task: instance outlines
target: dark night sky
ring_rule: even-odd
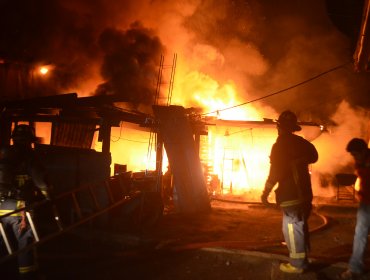
[[[248,101],[291,86],[344,63],[351,62],[361,18],[363,0],[287,0],[274,1],[264,0],[217,0],[162,1],[137,0],[129,1],[99,0],[95,1],[83,0],[0,0],[0,57],[6,60],[25,64],[52,63],[55,67],[51,81],[47,86],[48,92],[61,92],[76,91],[84,94],[116,94],[137,106],[141,104],[151,105],[153,99],[160,54],[170,57],[175,51],[178,55],[176,78],[178,93],[174,92],[174,100],[186,106],[201,106],[193,97],[193,91],[199,90],[198,81],[188,81],[189,76],[196,72],[200,76],[217,81],[219,87],[231,80],[237,86],[240,101]],[[257,105],[270,107],[278,111],[289,108],[310,119],[324,121],[337,110],[338,106],[344,99],[352,105],[366,108],[370,107],[368,73],[354,73],[352,65],[348,64],[342,68],[304,85],[262,101]]]

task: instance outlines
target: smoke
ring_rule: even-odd
[[[359,107],[355,108],[350,106],[347,102],[343,101],[336,112],[331,118],[336,125],[330,127],[330,130],[325,133],[314,142],[321,155],[319,160],[316,166],[324,173],[334,173],[339,172],[342,168],[346,167],[351,158],[346,151],[346,146],[353,137],[362,138],[366,141],[368,141],[368,134],[369,116],[368,112]]]
[[[350,62],[354,49],[351,49],[353,42],[336,28],[329,17],[324,1],[216,1],[208,0],[201,3],[190,17],[185,18],[185,26],[195,34],[193,41],[217,52],[217,61],[212,61],[208,56],[203,56],[205,62],[197,70],[206,73],[221,83],[232,79],[237,86],[240,100],[245,101],[256,99],[305,81],[338,65],[345,66],[295,88],[275,96],[264,99],[262,104],[272,106],[278,113],[288,108],[298,113],[301,119],[317,121],[321,123],[329,121],[328,117],[334,113],[342,100],[347,99],[362,105],[369,106],[369,102],[366,98],[369,88],[369,82],[365,75],[354,73]],[[194,44],[194,50],[198,45]]]
[[[1,28],[0,35],[0,57],[5,61],[9,61],[11,66],[15,64],[20,64],[30,67],[46,64],[52,64],[56,66],[52,76],[50,77],[49,84],[44,83],[40,86],[45,86],[50,90],[49,94],[60,93],[57,91],[76,87],[92,74],[96,62],[96,58],[99,58],[99,51],[96,41],[96,37],[99,33],[99,26],[96,25],[97,21],[92,19],[87,19],[88,11],[81,13],[81,10],[74,10],[63,2],[42,0],[20,1],[1,1],[0,8],[1,12],[0,23]]]
[[[136,105],[140,103],[148,104],[153,102],[159,65],[159,58],[162,53],[170,63],[173,52],[178,54],[173,102],[187,106],[200,105],[194,97],[194,92],[185,92],[190,82],[196,90],[205,79],[191,80],[195,77],[206,77],[217,82],[217,89],[223,90],[228,83],[232,83],[238,93],[238,100],[242,102],[255,99],[298,83],[338,65],[351,61],[353,50],[353,38],[341,32],[333,22],[332,7],[337,7],[333,1],[312,1],[222,0],[154,1],[148,0],[126,1],[100,0],[91,2],[87,0],[31,0],[26,2],[18,0],[2,0],[0,6],[2,13],[0,20],[0,57],[9,61],[15,61],[27,64],[51,64],[55,66],[47,88],[50,92],[77,91],[80,95],[103,94],[117,94]],[[367,97],[369,82],[365,75],[356,73],[349,65],[294,89],[264,100],[255,106],[270,107],[279,112],[288,108],[299,113],[300,117],[323,122],[328,121],[328,116],[333,114],[342,100],[347,99],[355,105],[370,106]],[[362,13],[356,10],[348,13]],[[44,81],[41,86],[47,86]]]
[[[351,0],[336,1],[332,0],[278,0],[190,0],[182,1],[160,0],[129,0],[125,1],[105,0],[1,0],[0,5],[0,90],[4,99],[17,98],[26,94],[34,96],[76,91],[81,96],[100,94],[113,95],[132,104],[133,109],[153,104],[157,88],[157,80],[161,55],[164,55],[163,79],[160,85],[162,98],[168,94],[170,72],[176,70],[171,104],[193,107],[203,106],[205,98],[217,105],[218,110],[225,109],[219,100],[228,99],[231,106],[258,99],[242,109],[257,109],[265,118],[276,118],[279,112],[288,109],[296,112],[300,121],[313,121],[327,126],[329,130],[314,141],[320,153],[320,159],[314,168],[319,182],[327,175],[346,170],[351,162],[345,150],[346,143],[353,137],[361,137],[368,140],[368,120],[370,80],[367,73],[354,73],[352,62],[362,12],[360,0],[354,6]],[[53,71],[47,79],[21,74],[41,64],[53,65]],[[29,83],[25,83],[24,79],[34,79]],[[266,98],[276,91],[280,93]],[[15,85],[15,89],[11,89],[9,84]],[[334,71],[327,71],[341,65]]]
[[[110,28],[103,31],[99,39],[99,45],[104,53],[104,60],[100,71],[105,82],[99,85],[95,94],[106,94],[118,96],[123,101],[129,102],[137,107],[140,103],[149,105],[154,103],[154,94],[153,90],[157,76],[158,68],[157,64],[164,49],[158,37],[152,34],[152,31],[143,27],[138,21],[130,26],[130,29],[125,32],[115,29]]]
[[[340,173],[353,173],[353,159],[346,150],[346,146],[351,139],[356,137],[361,138],[368,142],[369,140],[369,129],[370,117],[369,112],[360,107],[352,107],[347,101],[342,101],[337,110],[330,118],[334,125],[330,126],[329,130],[322,134],[320,137],[313,141],[319,153],[319,159],[317,163],[315,163],[313,173],[313,179],[314,185],[324,187],[315,189],[315,194],[323,196],[329,195],[332,190],[331,186],[335,184],[334,179],[334,175]]]

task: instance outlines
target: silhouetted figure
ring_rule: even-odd
[[[297,117],[292,111],[284,111],[279,117],[277,121],[278,136],[276,141],[272,147],[270,157],[270,168],[269,173],[261,199],[264,204],[268,205],[268,195],[277,183],[278,185],[275,191],[276,197],[276,201],[282,210],[283,214],[283,234],[289,251],[290,263],[280,263],[280,270],[289,273],[301,273],[308,268],[309,237],[308,225],[307,221],[311,212],[313,195],[311,185],[311,181],[308,166],[318,160],[318,154],[313,144],[301,137],[293,133],[296,131],[301,131],[301,127],[297,124]]]
[[[370,228],[370,151],[364,139],[354,138],[347,144],[346,150],[353,156],[355,163],[355,171],[359,181],[359,189],[356,193],[356,197],[359,202],[357,213],[356,225],[354,237],[352,254],[349,263],[348,270],[342,273],[339,278],[342,279],[355,279],[364,273],[364,255],[367,248],[369,230]]]

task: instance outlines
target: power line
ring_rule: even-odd
[[[207,115],[231,109],[245,105],[254,102],[273,96],[279,94],[307,83],[320,77],[329,73],[337,70],[343,67],[352,62],[346,62],[346,63],[339,65],[321,73],[314,76],[306,80],[299,83],[293,85],[289,87],[270,94],[251,100],[240,104],[210,112],[201,114],[202,115]]]

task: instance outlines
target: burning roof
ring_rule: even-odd
[[[322,166],[337,166],[345,158],[345,142],[354,136],[367,138],[370,78],[367,73],[353,71],[353,56],[361,21],[364,1],[355,1],[284,0],[274,1],[258,0],[214,1],[152,1],[148,0],[122,1],[106,0],[90,1],[86,0],[20,1],[6,0],[0,2],[0,10],[4,12],[0,20],[0,91],[2,100],[18,100],[49,96],[61,92],[77,92],[80,98],[93,98],[117,97],[126,102],[130,111],[150,113],[156,93],[161,55],[165,55],[162,71],[174,64],[167,61],[177,52],[176,74],[171,104],[200,108],[204,116],[212,112],[227,120],[254,121],[264,117],[275,118],[281,111],[289,109],[297,113],[300,120],[325,124],[337,124],[314,141],[325,160]],[[49,71],[40,73],[39,68],[44,65],[50,66]],[[350,34],[339,27],[338,22],[351,30]],[[168,85],[168,79],[162,79],[160,87]],[[324,154],[337,155],[339,159],[332,159]],[[100,113],[109,114],[109,110],[105,106]],[[134,113],[134,118],[142,118],[141,114]],[[351,16],[342,18],[343,11]]]
[[[198,2],[186,1],[179,3],[146,0],[117,2],[112,0],[106,1],[69,0],[39,1],[22,2],[7,0],[1,2],[0,10],[5,11],[0,20],[0,56],[1,60],[0,75],[7,78],[1,80],[0,86],[5,98],[26,98],[49,95],[60,92],[76,92],[81,96],[89,96],[102,93],[119,95],[135,108],[153,105],[160,55],[171,57],[174,52],[179,54],[173,102],[188,107],[208,107],[207,98],[216,99],[226,95],[233,104],[258,97],[277,89],[283,89],[352,59],[355,45],[353,41],[359,31],[363,5],[345,5],[348,1],[311,1],[255,1],[224,1],[216,3],[212,0]],[[333,114],[342,100],[347,99],[352,104],[370,105],[364,95],[368,88],[368,82],[352,73],[349,66],[343,69],[282,95],[266,100],[261,107],[271,107],[278,112],[290,107],[295,111],[309,111],[314,118],[326,121],[328,115]],[[345,26],[339,15],[344,11],[351,15],[346,18],[352,32],[346,39],[335,26]],[[43,64],[54,68],[40,77],[31,69],[39,69]],[[230,90],[235,91],[235,96],[230,96]],[[219,101],[217,110],[224,105]]]

